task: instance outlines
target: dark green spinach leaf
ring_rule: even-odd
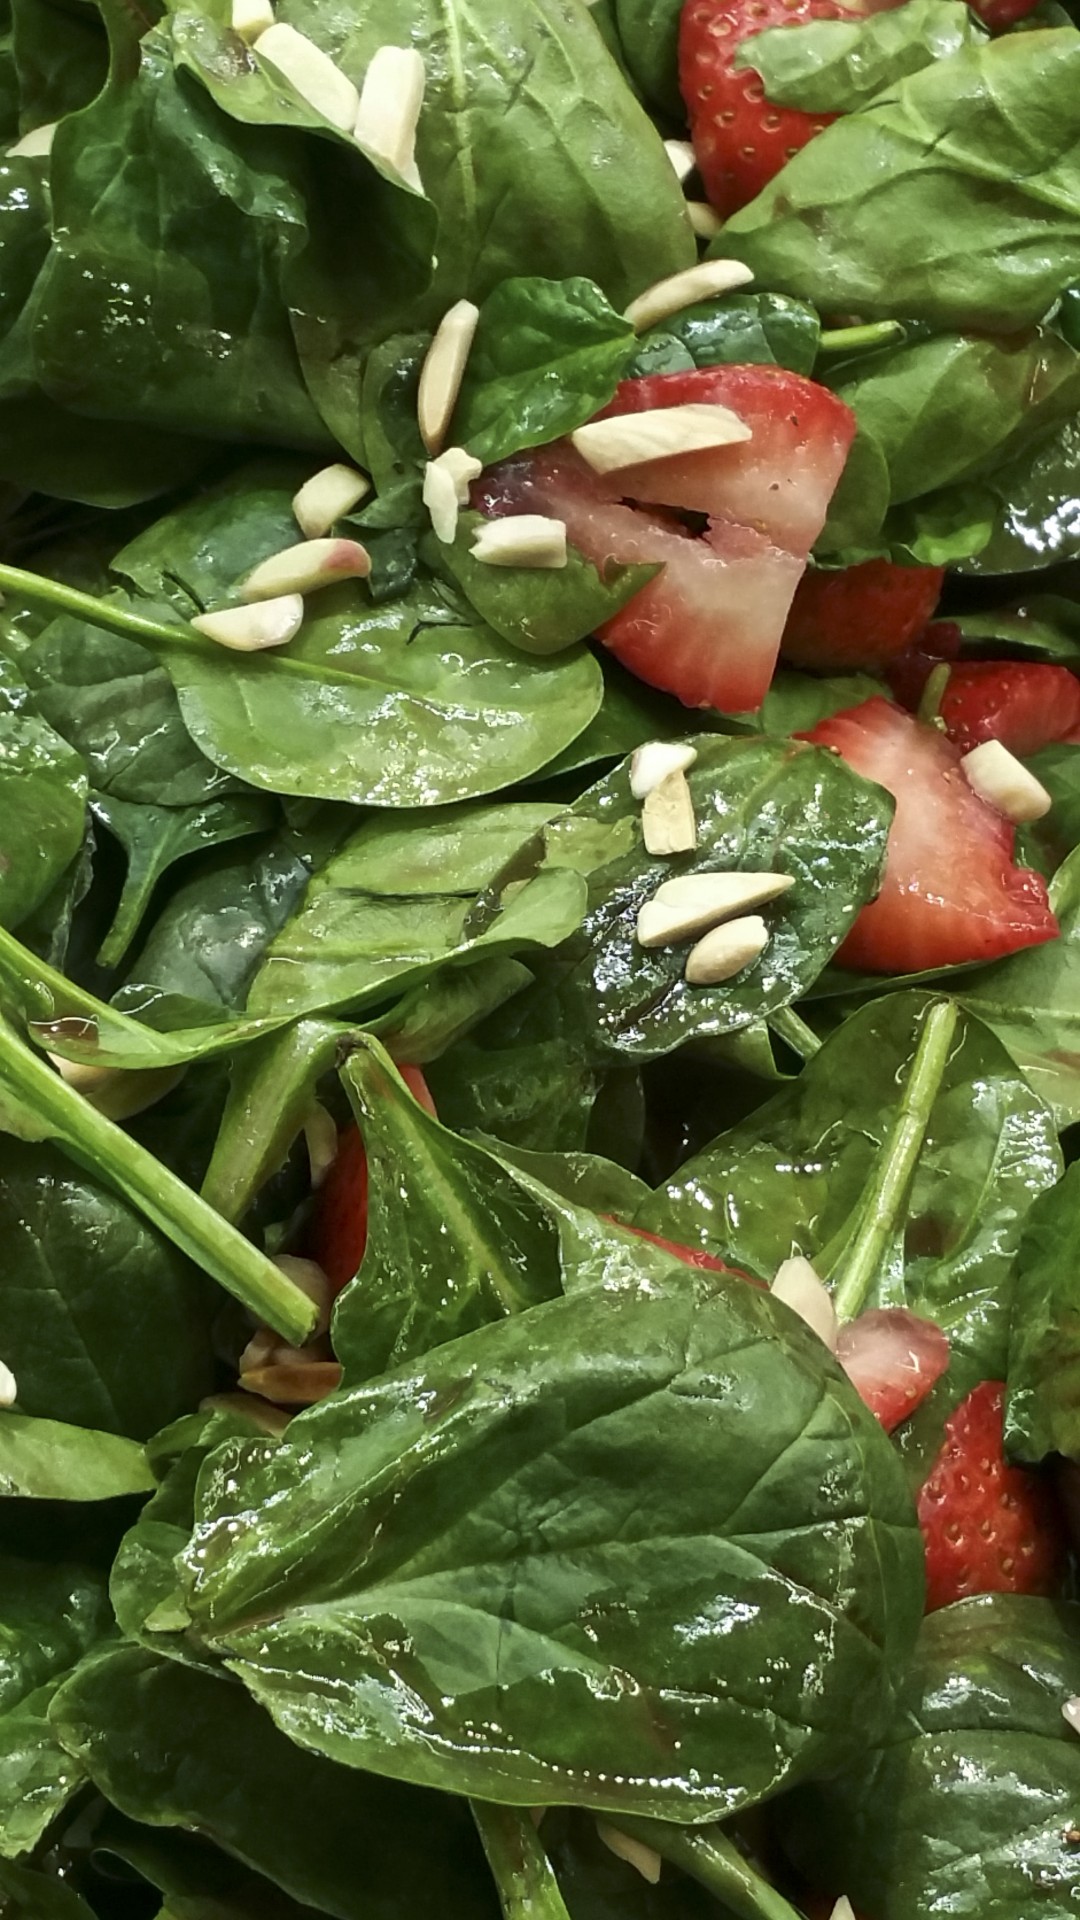
[[[1026,1219],[1012,1278],[1014,1304],[1009,1354],[1006,1435],[1010,1451],[1026,1461],[1037,1462],[1056,1452],[1073,1459],[1080,1457],[1080,1293],[1077,1277],[1076,1251],[1080,1234],[1080,1163],[1072,1164],[1057,1185],[1039,1199]]]
[[[425,539],[420,550],[431,568],[445,577],[459,590],[473,615],[514,646],[531,655],[544,656],[560,652],[592,634],[660,571],[657,565],[609,563],[600,569],[570,546],[566,567],[547,571],[527,568],[493,568],[471,558],[471,542],[484,516],[468,512],[460,517],[455,542],[443,545],[433,534]]]
[[[48,1724],[47,1708],[59,1685],[70,1675],[90,1648],[107,1637],[113,1624],[103,1581],[86,1569],[72,1565],[44,1566],[4,1556],[0,1562],[0,1857],[11,1859],[29,1852],[83,1782],[82,1770],[61,1750]]]
[[[767,100],[811,113],[850,113],[868,104],[877,93],[910,75],[969,46],[980,46],[988,36],[981,22],[958,0],[912,0],[901,10],[848,20],[819,19],[797,27],[770,28],[753,36],[753,46],[741,45],[735,59],[736,70],[750,68],[762,76]]]
[[[806,374],[813,371],[821,330],[817,313],[803,301],[773,293],[741,292],[692,305],[641,334],[636,351],[626,370],[625,378],[725,364],[778,364]]]

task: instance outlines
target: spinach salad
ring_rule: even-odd
[[[0,0],[0,1671],[0,1917],[59,1920],[1067,1920],[1080,1903],[1080,1628],[1070,1550],[1080,1512],[1080,35],[1071,0],[914,0],[857,11],[831,0],[152,0]]]

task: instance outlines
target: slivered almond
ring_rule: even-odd
[[[468,504],[470,484],[481,475],[483,463],[464,448],[456,446],[444,449],[431,464],[447,472],[454,483],[458,504],[463,507]]]
[[[697,760],[697,749],[685,743],[654,741],[645,743],[632,753],[629,775],[632,797],[643,800],[652,789],[670,773],[687,771]]]
[[[363,546],[351,540],[327,538],[297,543],[271,556],[252,570],[240,587],[241,598],[247,602],[268,600],[281,596],[313,592],[327,585],[349,579],[367,577],[371,569],[370,557]]]
[[[371,490],[371,481],[365,474],[344,463],[334,463],[318,471],[299,489],[292,502],[293,514],[306,539],[320,538],[328,534],[335,523],[359,504]]]
[[[637,941],[644,948],[672,945],[699,934],[725,920],[777,898],[794,884],[791,876],[753,872],[691,874],[663,883],[652,898],[643,904],[637,918]]]
[[[274,10],[269,0],[232,0],[230,23],[233,31],[250,45],[275,24]]]
[[[479,317],[479,309],[468,300],[460,300],[444,314],[426,355],[420,375],[418,398],[418,421],[422,439],[427,450],[432,456],[440,452],[456,404]]]
[[[856,1920],[854,1909],[846,1896],[841,1896],[833,1908],[830,1920]]]
[[[772,1282],[771,1292],[801,1318],[832,1352],[836,1350],[839,1328],[833,1301],[826,1287],[810,1261],[798,1254],[782,1262]]]
[[[360,96],[355,86],[328,55],[303,33],[284,23],[274,23],[260,33],[255,44],[256,58],[293,89],[314,112],[343,133],[352,135],[357,117]]]
[[[660,1879],[662,1867],[661,1856],[642,1842],[604,1821],[597,1819],[596,1830],[599,1838],[612,1854],[633,1866],[649,1884],[656,1885]]]
[[[310,1360],[290,1358],[241,1374],[240,1379],[245,1392],[280,1406],[311,1406],[328,1397],[340,1387],[342,1372],[340,1364],[330,1360]]]
[[[596,420],[572,432],[571,443],[596,472],[604,474],[651,461],[745,442],[752,437],[750,428],[732,411],[720,405],[689,403]]]
[[[309,1159],[310,1183],[313,1191],[322,1185],[337,1157],[338,1149],[338,1131],[332,1115],[320,1103],[315,1101],[302,1126]]]
[[[688,140],[668,139],[663,142],[665,152],[680,183],[684,182],[696,167],[696,158],[693,146]]]
[[[1062,1714],[1066,1722],[1074,1732],[1080,1733],[1080,1696],[1074,1696],[1066,1701],[1062,1707]]]
[[[54,122],[38,127],[20,138],[6,153],[6,158],[23,157],[43,157],[50,154],[58,124]]]
[[[283,1254],[274,1257],[273,1264],[311,1299],[318,1311],[316,1334],[324,1333],[328,1327],[333,1297],[333,1293],[328,1276],[316,1261],[299,1256]]]
[[[305,608],[302,595],[298,591],[271,599],[197,616],[191,620],[191,625],[219,645],[242,652],[267,650],[285,645],[294,637],[302,623]]]
[[[989,739],[967,753],[961,761],[961,769],[969,784],[978,795],[1016,824],[1028,823],[1043,817],[1051,809],[1052,799],[1048,791],[1001,742]]]
[[[10,1408],[15,1404],[17,1397],[17,1382],[14,1374],[6,1364],[0,1361],[0,1408],[6,1409]]]
[[[111,1119],[122,1120],[136,1116],[154,1104],[180,1082],[185,1070],[182,1066],[133,1070],[100,1066],[87,1061],[74,1061],[49,1052],[47,1056],[63,1081],[86,1100],[88,1104]]]
[[[426,73],[424,61],[418,50],[386,44],[377,49],[370,62],[361,89],[353,137],[368,154],[385,164],[416,192],[423,191],[415,156],[416,134],[425,91]]]
[[[686,209],[692,229],[697,237],[706,240],[711,240],[717,236],[722,229],[723,223],[718,213],[707,201],[687,200]]]
[[[625,309],[624,317],[638,333],[700,301],[715,297],[751,282],[754,274],[744,263],[733,260],[706,260],[675,275],[665,278],[643,292]]]
[[[768,929],[759,915],[749,915],[716,926],[692,947],[686,961],[685,978],[690,985],[705,985],[718,984],[737,975],[763,952],[769,941]]]
[[[428,462],[425,468],[422,492],[423,502],[428,511],[434,533],[442,544],[452,544],[456,535],[459,511],[459,495],[451,472],[437,462]]]
[[[514,515],[486,522],[477,531],[471,550],[472,558],[491,566],[559,569],[567,565],[566,526],[561,520],[537,515]]]
[[[677,770],[669,773],[648,791],[642,808],[642,828],[645,847],[651,855],[661,857],[693,850],[697,844],[697,830],[691,793],[683,771]]]

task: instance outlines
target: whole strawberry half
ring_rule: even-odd
[[[317,1192],[308,1233],[308,1252],[328,1276],[335,1294],[341,1291],[357,1274],[366,1248],[368,1221],[368,1166],[360,1129],[351,1124],[339,1133],[337,1155]],[[403,1066],[400,1070],[415,1099],[431,1114],[435,1113],[434,1103],[419,1068]]]
[[[969,1595],[993,1592],[1053,1594],[1060,1580],[1063,1554],[1060,1516],[1050,1487],[1037,1473],[1007,1463],[1003,1443],[1004,1385],[989,1380],[976,1387],[946,1423],[944,1442],[918,1497],[918,1514],[926,1551],[928,1612]]]
[[[922,723],[881,697],[826,718],[804,737],[836,750],[856,771],[892,792],[897,806],[888,841],[885,871],[877,897],[861,910],[837,957],[841,965],[871,972],[904,973],[990,960],[1055,937],[1058,929],[1041,875],[1014,864],[1015,829],[1004,816],[973,792],[961,769],[961,750],[934,727]]]
[[[1051,743],[1080,739],[1080,680],[1066,667],[1034,662],[963,661],[952,666],[937,710],[949,736],[966,752],[985,741],[995,738],[1019,756],[1026,756]]]
[[[785,659],[798,666],[827,671],[841,671],[878,666],[911,647],[930,622],[940,596],[944,568],[900,566],[879,558],[849,568],[832,571],[809,569],[800,580],[782,637],[781,652]]]
[[[749,440],[705,451],[675,454],[599,475],[567,440],[516,456],[488,470],[473,488],[472,504],[490,517],[531,512],[563,519],[571,542],[601,569],[609,563],[660,562],[664,569],[599,630],[599,638],[636,677],[676,695],[685,705],[734,712],[756,709],[768,690],[791,600],[840,475],[854,432],[854,416],[831,392],[800,375],[769,365],[719,367],[625,381],[598,419],[688,404],[714,404],[731,410],[751,429]]]

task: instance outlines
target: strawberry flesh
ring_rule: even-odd
[[[797,666],[826,671],[845,671],[878,666],[906,650],[927,628],[940,596],[945,569],[928,567],[903,567],[881,559],[834,571],[810,569],[799,582],[780,648],[785,659]]]
[[[860,1396],[888,1433],[916,1410],[948,1368],[950,1353],[947,1337],[936,1324],[901,1307],[866,1311],[840,1329],[836,1357]]]
[[[938,708],[949,737],[965,752],[990,739],[998,740],[1016,755],[1026,756],[1049,744],[1080,737],[1080,681],[1067,667],[1031,662],[964,661],[953,666]]]

